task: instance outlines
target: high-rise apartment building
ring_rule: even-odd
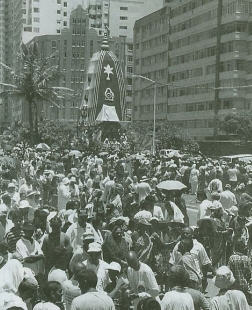
[[[163,0],[99,0],[86,0],[85,4],[88,8],[90,20],[90,27],[97,29],[98,35],[103,35],[104,31],[108,25],[111,36],[125,36],[132,39],[133,37],[133,29],[135,21],[140,18],[162,7],[163,3]]]
[[[62,29],[69,27],[69,19],[71,11],[71,5],[69,0],[24,0],[23,3],[23,39],[25,43],[30,41],[34,36],[42,35],[59,34],[61,33]]]
[[[169,9],[165,7],[137,21],[134,28],[134,74],[144,76],[164,84],[167,84],[168,80],[169,62],[168,64],[169,38]],[[135,120],[150,120],[153,116],[153,110],[154,88],[151,82],[145,80],[139,77],[135,77],[133,81],[133,96],[132,119]],[[156,114],[157,119],[162,119],[166,117],[167,107],[167,86],[163,85],[158,85],[157,89]]]
[[[221,26],[217,28],[218,1],[210,0],[177,0],[168,2],[164,9],[149,15],[136,22],[134,32],[134,55],[135,73],[143,75],[154,80],[169,83],[169,87],[164,87],[164,91],[158,91],[156,110],[158,117],[168,120],[187,130],[194,137],[199,140],[214,134],[214,120],[218,111],[218,117],[234,108],[238,110],[251,110],[252,88],[247,86],[252,84],[252,75],[251,42],[252,26],[251,20],[252,12],[252,0],[223,0],[221,19]],[[153,91],[141,89],[146,86],[146,82],[135,80],[134,85],[135,92],[134,101],[134,120],[153,119]],[[168,10],[166,21],[170,26],[165,40],[155,29],[162,26],[162,10]],[[217,37],[218,31],[221,35],[220,52],[220,64],[216,67]],[[161,45],[164,49],[165,68],[159,70],[158,65],[162,58],[157,55]],[[215,93],[216,79],[216,69],[220,74],[219,93],[217,98]],[[149,96],[143,95],[149,91]],[[156,20],[152,20],[155,14]],[[164,93],[168,90],[168,96]]]

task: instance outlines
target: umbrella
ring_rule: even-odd
[[[99,153],[100,156],[104,156],[108,155],[108,152],[103,152]]]
[[[182,183],[178,181],[172,180],[166,180],[168,181],[163,181],[157,185],[157,188],[161,190],[169,190],[167,191],[176,190],[181,190],[187,188],[187,186],[186,186]]]
[[[69,152],[69,156],[77,156],[75,157],[81,156],[81,152],[77,150],[73,150]]]
[[[36,150],[49,151],[50,149],[50,147],[48,145],[44,143],[41,143],[36,146]]]

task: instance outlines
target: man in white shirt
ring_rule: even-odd
[[[229,209],[237,204],[236,197],[234,193],[233,194],[231,190],[231,186],[230,184],[226,184],[225,189],[220,195],[220,201],[224,209],[225,210]]]
[[[75,253],[77,249],[82,247],[83,243],[82,237],[84,233],[89,232],[90,234],[94,234],[94,230],[93,226],[89,223],[87,223],[87,221],[88,217],[86,212],[82,210],[83,211],[78,211],[78,220],[69,227],[66,232],[66,236],[70,239],[70,243],[73,249],[74,254]]]
[[[190,252],[195,260],[195,264],[197,269],[197,274],[200,275],[200,276],[203,281],[206,280],[206,275],[208,271],[212,271],[211,261],[208,256],[204,247],[204,246],[195,239],[193,239],[193,230],[189,227],[187,227],[183,229],[181,237],[182,240],[189,239],[193,240],[193,247]],[[171,265],[175,265],[179,263],[182,257],[182,255],[178,250],[178,249],[180,242],[178,242],[174,248],[171,254],[169,262]]]
[[[158,297],[159,291],[159,287],[156,280],[155,276],[151,268],[147,265],[139,261],[135,252],[130,251],[127,258],[128,266],[129,264],[128,271],[128,277],[130,288],[133,293],[136,293],[138,290],[138,286],[143,283],[144,283],[145,291],[154,298]]]
[[[111,298],[105,292],[101,292],[96,290],[97,284],[97,280],[98,282],[97,276],[94,271],[90,270],[84,270],[78,273],[78,280],[82,295],[73,299],[71,310],[94,310],[92,309],[99,310],[115,310],[114,304]]]
[[[90,270],[94,271],[97,276],[97,283],[96,287],[97,291],[104,291],[109,282],[109,278],[108,269],[109,265],[104,261],[101,259],[102,249],[100,244],[96,242],[94,242],[89,244],[88,253],[88,259],[83,262],[83,263],[88,270]]]

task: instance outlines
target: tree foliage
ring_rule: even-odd
[[[50,66],[54,55],[44,58],[39,57],[38,49],[36,43],[34,43],[27,46],[27,45],[22,44],[20,52],[18,56],[18,62],[21,67],[16,70],[6,65],[1,63],[1,65],[8,75],[10,83],[0,83],[2,90],[0,93],[0,97],[12,97],[15,102],[18,98],[23,100],[28,107],[28,113],[30,134],[31,138],[37,137],[38,131],[38,113],[44,102],[60,109],[60,101],[67,95],[72,95],[72,90],[67,88],[52,86],[57,83],[59,75],[58,66]]]
[[[220,124],[220,129],[227,134],[230,134],[237,135],[241,140],[246,141],[251,141],[252,137],[252,113],[246,113],[248,114],[242,113],[230,113],[225,115],[223,119],[219,122]]]
[[[156,125],[156,145],[158,149],[164,149],[168,148],[177,149],[188,152],[193,153],[193,152],[197,153],[199,150],[199,146],[186,132],[167,121],[158,121]],[[125,132],[130,143],[134,144],[135,150],[141,150],[150,149],[152,143],[153,133],[153,124],[150,122],[146,122],[142,121],[140,122],[136,122],[132,124],[127,128]]]

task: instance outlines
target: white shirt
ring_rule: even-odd
[[[193,239],[193,247],[190,252],[193,256],[197,270],[197,273],[201,276],[203,276],[201,271],[202,267],[202,266],[206,265],[211,264],[211,262],[209,258],[203,245],[200,243],[195,239]],[[169,263],[173,265],[177,264],[180,260],[182,256],[182,254],[178,251],[178,247],[179,243],[177,243],[172,252],[170,258]]]
[[[85,232],[91,232],[89,233],[93,234],[94,230],[93,226],[89,223],[86,223],[86,225],[85,229],[83,228],[76,222],[77,223],[74,223],[68,228],[66,232],[66,236],[68,236],[70,240],[70,243],[72,247],[74,252],[79,248],[77,247],[82,247],[83,243],[82,237]],[[96,240],[95,241],[96,243]]]
[[[36,304],[33,309],[34,310],[60,310],[60,308],[54,304],[49,302],[41,302],[37,304]]]
[[[115,310],[115,307],[113,302],[111,298],[104,292],[89,292],[87,293],[75,298],[74,299],[72,303],[71,310]]]
[[[209,207],[213,205],[212,201],[205,199],[207,200],[202,201],[202,202],[199,207],[197,219],[199,220],[206,217],[209,217],[211,213]]]
[[[194,305],[193,300],[190,294],[188,293],[183,292],[179,292],[174,290],[174,291],[167,292],[161,302],[161,309],[164,310],[194,310]]]
[[[79,296],[81,295],[81,291],[79,287],[79,285],[77,281],[73,279],[71,279],[63,282],[62,286],[63,292],[63,296],[64,302],[66,306],[66,310],[70,310],[71,309],[71,305],[74,298]]]
[[[157,297],[157,296],[159,292],[159,287],[157,283],[156,279],[152,270],[148,265],[141,262],[140,263],[140,269],[137,271],[130,267],[128,267],[128,278],[130,287],[132,291],[137,292],[138,286],[140,282],[143,282],[146,289],[146,292],[152,296],[153,298]]]
[[[86,267],[87,269],[92,270],[96,273],[97,277],[97,284],[96,289],[99,291],[104,291],[104,290],[109,283],[110,279],[109,281],[108,269],[109,265],[104,261],[100,259],[99,262],[99,264],[97,266],[93,264],[90,263],[89,260],[84,261],[83,263]]]
[[[236,198],[234,192],[233,194],[230,190],[227,190],[223,191],[220,195],[220,201],[224,209],[228,209],[237,204]]]

